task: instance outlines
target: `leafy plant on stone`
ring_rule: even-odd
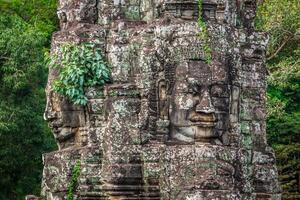
[[[104,198],[105,200],[109,200],[110,198],[109,199],[109,194],[106,192],[104,192]]]
[[[75,188],[77,184],[77,180],[79,176],[80,172],[81,165],[81,161],[79,160],[78,159],[73,169],[72,174],[72,178],[68,187],[68,189],[67,200],[73,200],[74,192]]]
[[[59,78],[54,83],[54,90],[60,94],[64,95],[76,104],[81,105],[86,105],[88,100],[85,94],[85,88],[89,87],[98,86],[102,86],[106,83],[110,81],[111,71],[107,63],[105,62],[100,48],[97,48],[96,44],[88,43],[84,43],[79,45],[73,44],[65,44],[61,46],[52,58],[50,62],[50,66],[54,66],[55,68],[59,69]]]
[[[212,61],[212,50],[211,48],[209,35],[207,29],[206,23],[204,21],[202,17],[202,0],[198,0],[198,7],[199,13],[197,22],[200,30],[198,34],[199,38],[204,41],[203,48],[206,59],[206,61],[209,65]]]

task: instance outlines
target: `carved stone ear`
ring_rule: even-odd
[[[167,96],[171,95],[172,91],[172,87],[169,80],[165,79],[164,78],[164,83]]]
[[[168,98],[169,94],[169,86],[168,81],[164,80],[166,79],[162,79],[157,82],[158,89],[157,97],[158,101],[157,110],[159,120],[160,119],[168,119],[168,111],[169,107],[168,102],[169,102]]]
[[[167,79],[166,82],[166,89],[168,92],[166,93],[170,94],[170,90],[171,88],[170,83]]]

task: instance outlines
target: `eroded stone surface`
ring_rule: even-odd
[[[66,199],[67,188],[71,179],[71,171],[76,161],[80,159],[82,164],[78,185],[74,194],[74,199],[161,199],[165,200],[260,199],[280,199],[280,189],[278,184],[274,153],[266,144],[265,121],[265,100],[266,83],[265,52],[268,36],[253,29],[256,5],[255,0],[203,0],[203,17],[206,21],[212,48],[212,63],[206,63],[205,42],[198,35],[200,29],[197,25],[198,11],[197,1],[173,0],[60,0],[58,13],[62,30],[53,35],[52,46],[53,53],[60,45],[70,42],[74,43],[93,42],[101,49],[112,68],[112,83],[105,86],[104,91],[100,88],[86,88],[86,94],[90,100],[86,107],[75,106],[63,97],[53,92],[52,83],[59,75],[55,68],[50,69],[47,90],[47,106],[44,117],[48,120],[59,147],[59,151],[44,155],[44,172],[42,188],[42,199]]]

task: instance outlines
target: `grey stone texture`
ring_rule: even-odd
[[[103,88],[85,88],[89,101],[86,107],[75,106],[65,98],[53,92],[53,82],[59,75],[56,69],[50,68],[47,89],[47,106],[44,118],[48,120],[60,150],[44,155],[44,168],[41,199],[54,200],[61,200],[66,198],[73,167],[77,160],[81,160],[81,170],[76,189],[74,193],[74,199],[89,200],[103,199],[120,200],[214,200],[276,200],[281,199],[273,150],[266,144],[266,82],[265,53],[268,39],[266,33],[254,31],[254,23],[256,4],[255,0],[203,0],[202,5],[202,14],[206,23],[212,49],[212,63],[206,63],[205,42],[199,35],[198,18],[198,2],[194,0],[60,0],[58,11],[61,30],[53,35],[52,44],[52,53],[64,43],[74,43],[93,42],[101,49],[112,69],[112,82]]]

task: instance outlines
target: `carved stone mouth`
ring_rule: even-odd
[[[214,113],[206,113],[200,114],[196,113],[198,114],[194,114],[188,119],[192,122],[191,125],[196,126],[208,127],[212,127],[216,125],[216,121],[217,121],[215,116]]]

